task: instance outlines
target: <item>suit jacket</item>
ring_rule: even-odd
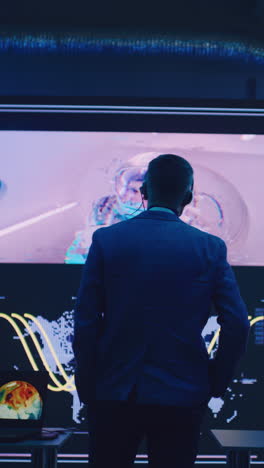
[[[126,400],[134,384],[137,385],[137,403],[193,407],[209,400],[211,396],[222,396],[234,374],[235,367],[246,349],[249,327],[248,315],[232,270],[227,261],[225,243],[219,238],[199,230],[181,221],[177,215],[169,212],[147,210],[133,218],[95,231],[83,272],[76,304],[73,347],[76,361],[76,386],[81,401],[88,403],[94,400]],[[210,361],[204,340],[201,334],[212,310],[212,303],[221,329],[218,349],[215,358]]]

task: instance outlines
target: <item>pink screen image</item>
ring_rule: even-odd
[[[165,133],[12,131],[0,131],[1,156],[0,161],[0,202],[1,206],[0,229],[0,263],[65,263],[69,264],[84,263],[90,246],[93,232],[100,227],[123,221],[139,214],[143,208],[134,213],[141,204],[139,189],[150,160],[162,153],[173,153],[186,158],[194,167],[194,201],[185,208],[181,219],[185,222],[222,238],[227,244],[229,262],[233,265],[264,265],[264,219],[262,215],[264,194],[263,178],[264,170],[264,135]]]

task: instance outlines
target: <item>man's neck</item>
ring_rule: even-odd
[[[174,214],[176,213],[171,209],[169,208],[156,205],[155,206],[151,205],[150,204],[150,209],[148,206],[148,210],[159,211],[157,210],[168,212]]]

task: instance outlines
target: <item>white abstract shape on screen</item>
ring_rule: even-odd
[[[74,369],[71,363],[74,357],[72,347],[71,337],[73,336],[74,328],[73,316],[74,310],[70,311],[66,311],[56,320],[50,321],[40,315],[36,317],[41,326],[42,326],[49,337],[52,343],[55,352],[67,372],[74,373]],[[30,321],[31,330],[36,334],[38,334],[40,340],[41,348],[50,368],[54,374],[59,373],[55,362],[48,345],[34,321]],[[73,400],[72,411],[72,417],[75,423],[81,423],[79,414],[82,407],[76,390],[71,392]],[[28,331],[25,330],[24,336],[28,336]]]
[[[212,397],[209,402],[208,405],[209,409],[212,411],[214,418],[218,418],[217,417],[221,410],[224,404],[224,400],[223,399],[219,397],[219,398]]]
[[[73,311],[65,311],[58,320],[49,321],[45,318],[41,316],[37,316],[36,318],[51,340],[55,353],[59,358],[62,365],[66,367],[66,370],[73,370],[70,365],[70,363],[73,358],[73,353],[70,338],[73,334]],[[58,370],[50,349],[45,339],[42,335],[37,325],[31,321],[30,325],[33,332],[39,335],[41,343],[42,350],[52,372],[58,373]],[[28,335],[27,330],[24,335]]]
[[[210,316],[202,332],[202,335],[204,339],[207,348],[207,350],[215,334],[218,330],[219,329],[219,325],[217,321],[217,316]],[[218,348],[218,338],[217,340],[214,347],[210,354],[211,359],[212,358],[216,352]]]
[[[229,423],[233,420],[238,416],[238,414],[237,410],[234,410],[234,411],[233,415],[229,418],[226,419],[226,422]]]

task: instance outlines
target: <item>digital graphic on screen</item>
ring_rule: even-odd
[[[0,419],[20,419],[25,420],[32,419],[36,420],[41,418],[43,403],[40,394],[34,386],[28,382],[22,381],[10,381],[0,386]]]
[[[8,369],[21,370],[45,370],[49,373],[48,394],[48,423],[51,427],[57,424],[70,427],[74,424],[84,425],[84,407],[80,403],[74,383],[74,358],[72,348],[72,341],[74,330],[74,313],[75,297],[81,274],[82,265],[1,265],[0,271],[2,279],[1,290],[5,290],[5,295],[0,302],[1,306],[0,319],[1,333],[0,352],[5,354],[5,364]],[[208,408],[209,427],[258,428],[263,424],[262,411],[253,411],[252,408],[261,408],[264,388],[264,378],[262,365],[264,348],[263,341],[264,307],[262,307],[264,299],[263,281],[263,267],[234,267],[242,293],[249,311],[251,328],[247,353],[237,370],[224,398],[211,398]],[[218,348],[220,328],[216,316],[211,315],[202,333],[209,356],[213,358]]]
[[[167,133],[98,132],[0,131],[0,137],[2,156],[0,160],[0,197],[1,209],[0,232],[0,263],[52,263],[83,264],[87,256],[93,232],[101,226],[106,226],[137,216],[143,209],[139,189],[150,160],[163,153],[173,153],[186,158],[194,167],[194,197],[192,203],[186,207],[181,218],[184,222],[222,238],[227,244],[229,262],[233,265],[264,265],[264,250],[262,246],[262,234],[264,227],[264,219],[260,214],[262,210],[262,176],[264,169],[263,147],[264,139],[263,135]]]

